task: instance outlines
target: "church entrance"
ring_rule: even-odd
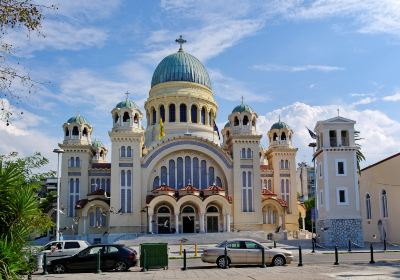
[[[219,211],[217,207],[212,205],[207,208],[206,219],[206,231],[209,232],[219,232]]]
[[[187,206],[183,208],[182,213],[182,232],[185,233],[194,233],[195,231],[195,212],[194,208],[190,206]]]
[[[162,234],[171,233],[171,216],[169,207],[165,206],[160,206],[157,212],[157,232],[158,234]]]

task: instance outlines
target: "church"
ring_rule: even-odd
[[[93,126],[80,114],[70,118],[62,125],[64,140],[58,145],[66,152],[62,155],[61,168],[61,204],[60,227],[63,235],[92,241],[105,236],[113,236],[115,240],[142,233],[163,234],[198,233],[241,231],[262,231],[285,238],[299,234],[299,225],[304,228],[305,208],[298,202],[296,190],[296,158],[297,148],[292,145],[293,130],[281,120],[273,124],[269,131],[257,131],[257,113],[243,101],[234,108],[227,118],[227,122],[220,134],[215,123],[218,111],[209,76],[205,67],[198,59],[183,50],[184,41],[181,36],[177,41],[180,45],[179,51],[164,58],[157,66],[152,77],[150,91],[144,106],[144,113],[128,95],[111,109],[109,137],[111,141],[111,147],[107,148],[98,140],[92,138]],[[263,136],[267,137],[268,147],[264,149],[259,142]]]

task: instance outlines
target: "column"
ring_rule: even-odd
[[[83,217],[83,235],[86,235],[86,230],[87,232],[86,228],[86,224],[87,216],[83,216],[82,219]]]
[[[231,228],[231,218],[230,214],[227,214],[226,217],[226,231],[228,232],[232,231],[230,230]]]
[[[179,215],[177,214],[175,214],[175,233],[178,234],[179,234]]]
[[[148,231],[149,233],[153,233],[152,224],[152,217],[153,217],[152,213],[148,213]]]
[[[200,233],[204,233],[205,232],[205,228],[204,224],[205,225],[204,223],[205,215],[204,213],[200,213]]]
[[[302,217],[302,229],[305,230],[305,219],[306,218]]]

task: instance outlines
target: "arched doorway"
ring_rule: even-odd
[[[217,207],[213,205],[207,208],[206,217],[206,232],[219,232],[219,211]]]
[[[157,232],[158,234],[162,234],[171,233],[171,211],[169,207],[165,205],[163,205],[159,207],[157,211]]]
[[[195,209],[191,206],[185,206],[182,210],[182,215],[181,213],[182,219],[182,232],[185,233],[194,233],[195,231]]]

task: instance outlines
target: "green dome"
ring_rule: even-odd
[[[82,116],[78,114],[78,115],[72,117],[67,120],[67,123],[71,123],[84,124],[89,124],[86,119]]]
[[[245,112],[252,113],[254,112],[251,107],[247,105],[242,103],[243,104],[241,104],[237,106],[233,109],[232,113],[240,113]]]
[[[124,108],[133,109],[138,109],[138,107],[134,101],[127,99],[126,100],[119,102],[116,106],[116,108],[120,108],[120,109]]]
[[[230,127],[230,123],[228,122],[227,122],[224,127],[225,128]]]
[[[274,129],[290,129],[288,125],[284,122],[279,121],[275,123],[271,126],[271,130]]]
[[[99,148],[104,147],[103,143],[99,140],[97,139],[96,139],[92,142],[92,146],[95,148]]]
[[[193,56],[181,50],[176,53],[170,55],[166,57],[159,63],[154,72],[151,83],[151,87],[161,83],[169,82],[174,81],[182,81],[191,82],[203,85],[211,89],[211,82],[208,74],[205,68],[199,60]]]

